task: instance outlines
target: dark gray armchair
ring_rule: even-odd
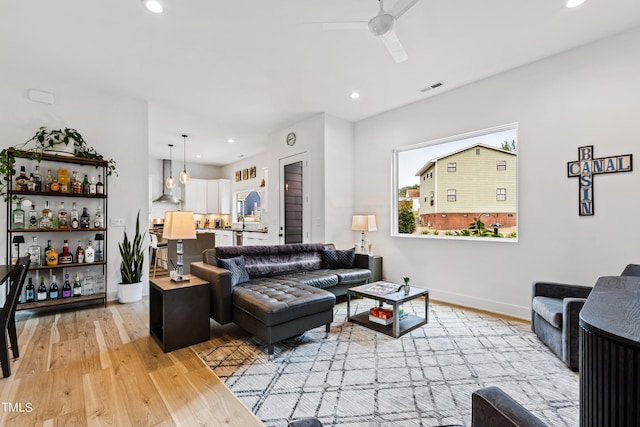
[[[532,283],[532,314],[531,327],[533,332],[572,370],[577,371],[579,367],[579,313],[593,287],[550,282],[537,281]]]
[[[547,425],[541,421],[508,395],[504,391],[497,387],[488,387],[475,391],[472,395],[472,427],[547,427]]]

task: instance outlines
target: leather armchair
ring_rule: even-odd
[[[588,286],[574,285],[552,282],[535,281],[532,285],[532,301],[531,305],[532,311],[531,327],[533,332],[569,367],[576,372],[579,368],[579,314],[592,288]]]

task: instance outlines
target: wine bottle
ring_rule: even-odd
[[[101,179],[101,175],[99,173],[98,177],[98,181],[96,185],[96,193],[100,195],[104,194],[104,185]]]
[[[38,288],[37,299],[39,301],[43,301],[47,299],[47,289],[44,283],[44,277],[40,277],[40,283]]]
[[[89,186],[89,194],[91,195],[95,195],[97,190],[96,187],[95,177],[93,176],[92,175],[91,180]]]
[[[32,280],[33,280],[32,277],[29,277],[27,286],[26,287],[26,297],[25,301],[28,302],[33,302],[35,299],[35,287]]]
[[[68,273],[66,274],[65,275],[65,280],[62,289],[62,298],[70,298],[72,294],[72,291],[71,286],[69,281],[69,277]]]
[[[34,177],[35,187],[34,191],[38,192],[42,192],[42,179],[41,177],[39,165],[35,165],[35,172]]]
[[[51,190],[51,185],[53,181],[53,179],[50,168],[49,170],[48,168],[47,174],[45,177],[45,186],[43,190],[43,191],[50,192]]]
[[[82,294],[82,288],[81,283],[79,277],[80,276],[76,273],[74,282],[73,287],[73,295],[74,297],[83,295]]]
[[[84,177],[84,179],[82,183],[82,194],[86,194],[86,195],[90,194],[90,182],[89,182],[87,174],[85,174]]]
[[[56,275],[52,275],[52,280],[51,284],[49,288],[49,299],[52,300],[57,300],[59,297],[59,290],[58,286],[56,282]]]

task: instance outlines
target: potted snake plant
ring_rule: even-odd
[[[141,300],[142,296],[142,277],[144,265],[144,257],[145,249],[143,246],[144,234],[140,235],[139,212],[138,213],[136,223],[135,233],[132,240],[130,240],[125,229],[123,241],[119,243],[119,249],[122,259],[120,268],[121,276],[121,281],[118,285],[117,289],[118,301],[121,303],[129,303]]]

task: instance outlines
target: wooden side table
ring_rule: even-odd
[[[149,321],[150,329],[150,334],[158,343],[165,353],[205,341],[210,338],[210,291],[208,282],[192,275],[187,275],[191,281],[178,283],[171,281],[169,277],[151,279],[149,293],[150,317]]]

